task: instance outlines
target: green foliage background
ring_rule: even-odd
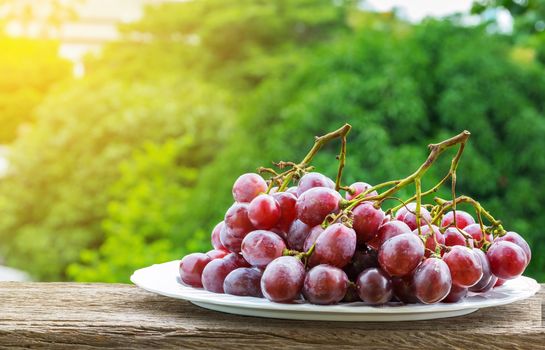
[[[33,128],[13,141],[11,173],[0,181],[0,253],[10,265],[30,271],[36,278],[46,280],[71,279],[82,281],[126,281],[133,269],[178,257],[190,251],[209,249],[209,234],[232,201],[230,187],[238,175],[276,160],[299,160],[311,145],[313,137],[350,122],[354,127],[349,139],[345,182],[360,180],[375,183],[405,176],[425,159],[428,145],[468,128],[473,134],[458,171],[459,192],[476,197],[510,228],[524,235],[536,253],[527,273],[545,282],[545,258],[536,252],[543,251],[545,188],[540,182],[545,171],[545,70],[533,42],[520,42],[512,35],[494,33],[486,23],[472,28],[460,24],[457,17],[411,25],[391,15],[364,13],[349,2],[313,1],[204,0],[150,7],[141,21],[123,26],[124,39],[108,47],[101,57],[88,59],[85,79],[61,83],[38,107]],[[334,177],[338,145],[328,145],[315,160],[316,168]],[[449,158],[444,157],[426,179],[423,186],[431,186],[448,170]],[[409,196],[410,188],[400,196]]]

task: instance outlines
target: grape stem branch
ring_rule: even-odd
[[[316,137],[313,147],[311,149],[300,163],[296,164],[286,173],[282,183],[278,191],[280,192],[285,190],[289,185],[297,172],[307,167],[310,162],[321,148],[327,143],[340,137],[342,141],[341,153],[339,157],[339,168],[337,178],[336,186],[340,186],[340,179],[345,162],[346,154],[346,136],[351,129],[351,124],[344,124],[342,127],[334,131],[321,136]]]

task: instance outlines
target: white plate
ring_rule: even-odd
[[[184,299],[204,308],[233,314],[262,317],[286,319],[339,321],[400,321],[433,319],[465,315],[483,308],[508,304],[531,297],[539,290],[540,286],[535,280],[522,276],[484,294],[477,294],[471,293],[464,301],[452,304],[440,303],[432,305],[418,304],[403,305],[399,303],[392,303],[382,306],[371,306],[361,302],[348,303],[324,306],[305,303],[286,304],[274,303],[262,298],[244,297],[214,293],[184,285],[179,282],[178,273],[179,260],[151,266],[135,271],[130,280],[138,286],[148,291],[173,298]]]

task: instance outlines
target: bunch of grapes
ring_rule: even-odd
[[[467,196],[456,197],[453,189],[453,200],[435,199],[435,204],[422,204],[422,198],[438,188],[422,192],[419,179],[445,148],[466,143],[469,132],[431,146],[430,156],[424,165],[407,178],[373,186],[361,181],[345,187],[340,184],[346,149],[346,135],[351,128],[346,126],[318,139],[308,156],[299,164],[282,162],[277,165],[285,172],[279,173],[271,169],[265,171],[272,175],[267,181],[258,173],[243,174],[234,183],[232,191],[235,202],[227,211],[223,220],[214,227],[211,236],[213,250],[206,253],[195,253],[185,256],[180,263],[180,277],[184,284],[217,293],[266,298],[274,302],[289,303],[303,301],[321,305],[361,301],[375,306],[393,301],[405,303],[419,303],[458,302],[470,293],[483,293],[521,275],[531,260],[531,250],[523,238],[515,232],[506,232],[499,221],[493,218],[478,202]],[[335,182],[323,174],[309,170],[308,162],[323,143],[337,137],[342,138],[339,171]],[[385,211],[381,207],[396,191],[412,182],[417,186],[415,195],[397,206]],[[468,203],[475,208],[477,220],[468,212],[456,209],[456,204]],[[436,187],[440,186],[450,177],[455,184],[455,163],[445,178]],[[389,189],[379,194],[378,190],[388,185]],[[491,223],[484,226],[483,216]],[[459,160],[460,150],[453,163]]]

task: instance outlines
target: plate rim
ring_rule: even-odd
[[[182,284],[176,281],[177,285],[182,288],[182,295],[169,292],[146,284],[140,279],[145,273],[155,269],[164,269],[176,266],[177,273],[180,260],[175,260],[151,265],[134,271],[130,278],[131,282],[141,288],[150,292],[172,298],[215,305],[226,305],[239,308],[259,310],[270,310],[291,312],[314,313],[370,314],[416,314],[475,309],[506,305],[532,297],[540,290],[541,286],[536,280],[525,276],[519,276],[516,280],[521,279],[533,288],[517,296],[512,296],[501,299],[484,299],[480,302],[470,304],[465,301],[456,303],[417,304],[394,305],[390,304],[377,306],[365,304],[363,302],[345,303],[333,305],[317,305],[306,303],[294,303],[290,304],[276,303],[260,298],[215,293],[207,291],[201,288],[196,288]],[[183,289],[198,291],[199,295],[193,294]],[[248,303],[257,300],[261,303]],[[216,297],[220,296],[221,300]]]

